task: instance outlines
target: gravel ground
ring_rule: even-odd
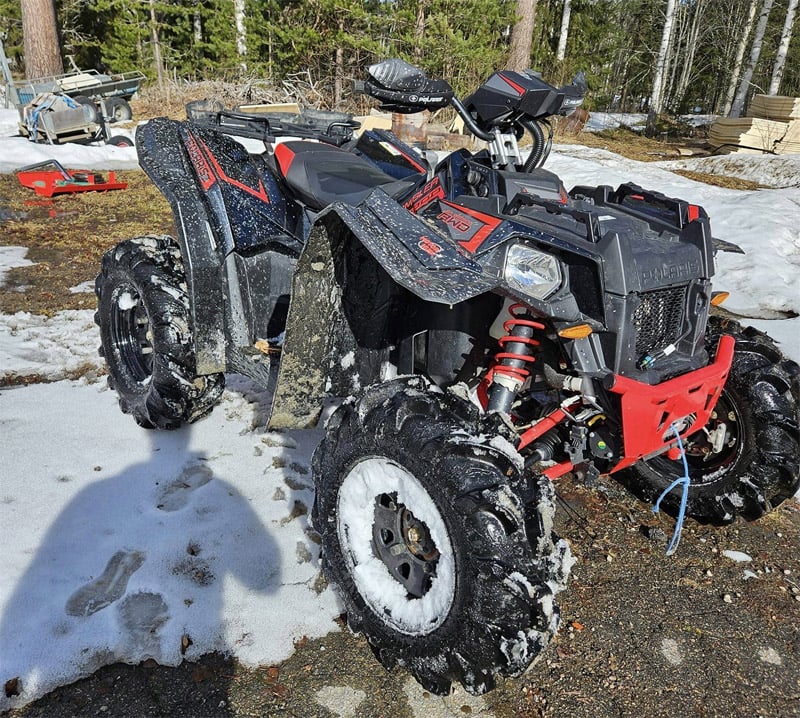
[[[315,641],[300,641],[292,658],[279,665],[248,669],[221,655],[212,655],[170,669],[149,662],[136,666],[112,665],[83,680],[57,690],[9,716],[60,718],[79,716],[253,716],[431,718],[458,716],[606,718],[624,716],[733,716],[786,718],[800,714],[800,505],[791,501],[757,523],[715,528],[687,522],[677,555],[668,558],[663,554],[674,523],[629,496],[610,479],[590,489],[568,479],[559,481],[560,513],[557,530],[570,539],[578,560],[568,590],[561,595],[563,625],[552,646],[525,676],[500,683],[495,691],[483,697],[472,697],[459,688],[444,699],[427,694],[401,669],[387,673],[374,659],[364,639],[342,630]]]

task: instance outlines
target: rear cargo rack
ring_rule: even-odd
[[[350,114],[312,110],[305,110],[298,113],[288,112],[246,112],[235,109],[230,111],[217,101],[211,100],[192,101],[186,105],[187,119],[197,125],[217,130],[230,135],[260,140],[266,143],[273,143],[276,139],[289,137],[315,140],[339,146],[351,140],[353,131],[360,127],[360,123],[355,122]]]

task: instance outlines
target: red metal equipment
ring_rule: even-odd
[[[17,177],[22,185],[34,190],[39,196],[50,197],[61,194],[74,193],[90,191],[107,191],[127,188],[127,182],[117,182],[114,171],[109,172],[107,180],[101,174],[88,170],[66,170],[56,159],[23,167],[16,171]]]

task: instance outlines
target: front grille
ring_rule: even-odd
[[[636,329],[636,350],[637,356],[648,354],[663,348],[675,342],[679,339],[685,307],[686,286],[643,292],[639,296],[640,303],[633,315],[633,322]]]

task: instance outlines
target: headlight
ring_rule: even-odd
[[[553,294],[562,284],[562,273],[560,264],[554,256],[537,250],[527,245],[521,244],[515,244],[510,247],[506,255],[503,274],[508,285],[530,297],[543,300]]]

